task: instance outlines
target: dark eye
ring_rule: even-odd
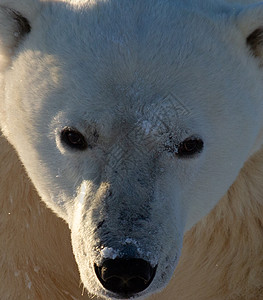
[[[88,146],[85,138],[80,132],[73,128],[67,127],[63,129],[61,133],[61,138],[62,142],[66,144],[70,147],[74,149],[81,150],[85,150],[87,147]]]
[[[180,157],[194,156],[193,155],[201,152],[203,148],[203,144],[204,144],[202,139],[193,137],[189,137],[191,138],[188,138],[181,143],[179,145],[177,155]]]

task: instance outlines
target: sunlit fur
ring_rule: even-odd
[[[184,300],[211,300],[229,300],[262,299],[263,295],[262,268],[263,270],[263,242],[262,238],[263,226],[263,183],[262,179],[263,169],[263,148],[247,161],[234,183],[212,212],[188,232],[185,236],[183,250],[179,265],[171,282],[165,292],[165,298],[159,298],[157,297],[153,299]]]
[[[88,292],[111,300],[114,296],[100,285],[94,273],[93,265],[103,260],[100,243],[118,251],[126,240],[132,240],[142,258],[158,264],[156,275],[148,290],[134,296],[143,299],[154,293],[153,299],[260,299],[261,293],[261,192],[262,99],[261,38],[258,34],[250,46],[246,38],[261,26],[263,13],[262,5],[243,7],[238,5],[231,7],[222,2],[189,1],[190,5],[180,1],[171,9],[169,1],[152,0],[123,2],[119,0],[105,1],[78,1],[67,4],[32,0],[0,0],[0,41],[1,81],[0,124],[3,133],[14,146],[43,201],[68,223],[72,234],[63,222],[55,217],[40,201],[12,147],[1,137],[0,155],[1,241],[1,277],[0,294],[3,299],[89,299]],[[98,126],[102,137],[100,146],[87,153],[77,154],[66,150],[59,138],[61,127],[75,122],[90,134],[93,120]],[[163,150],[164,137],[170,133],[180,142],[188,132],[199,133],[204,139],[205,150],[196,159],[185,161]],[[146,27],[141,23],[145,35],[138,53],[133,40],[139,37],[135,21],[142,10],[148,17]],[[26,37],[13,14],[15,12],[28,19],[33,29]],[[155,294],[167,285],[180,255],[182,236],[186,233],[182,256],[168,287],[160,294]],[[103,218],[106,224],[99,235],[96,230]],[[168,24],[178,21],[173,31],[166,30]],[[93,30],[83,30],[80,24],[94,26]],[[71,243],[81,276],[80,280],[71,248]],[[128,135],[120,135],[120,128],[128,131]],[[113,188],[112,197],[108,196],[108,188]],[[124,28],[126,32],[125,39],[119,30]],[[138,64],[137,53],[145,66]],[[167,125],[168,131],[163,131],[163,123]],[[174,34],[181,36],[175,43]],[[119,124],[123,117],[126,127]],[[227,195],[219,201],[227,190]],[[205,217],[216,204],[214,210]]]
[[[211,213],[186,234],[181,258],[172,280],[163,292],[148,298],[150,300],[218,300],[227,299],[236,300],[249,299],[253,300],[262,299],[263,293],[262,273],[263,265],[263,241],[262,237],[263,227],[263,182],[262,178],[263,170],[263,150],[260,150],[247,162],[233,185]],[[0,253],[1,257],[0,292],[2,299],[48,299],[82,299],[88,300],[96,298],[89,297],[86,290],[82,296],[83,287],[80,283],[79,273],[72,252],[69,229],[63,221],[55,216],[40,200],[18,159],[14,150],[2,136],[0,142],[0,172],[1,176],[0,187],[0,215],[1,219],[0,228]]]
[[[0,298],[7,300],[19,299],[23,300],[28,299],[74,299],[73,296],[79,299],[90,299],[86,297],[81,297],[82,291],[82,287],[77,267],[73,256],[69,231],[65,222],[55,216],[40,200],[14,150],[3,137],[0,137],[0,207],[0,262],[1,266],[0,277],[1,282],[0,287]]]

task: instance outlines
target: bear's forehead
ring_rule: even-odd
[[[102,111],[105,105],[116,107],[123,103],[139,103],[139,108],[145,103],[156,103],[172,96],[179,100],[187,107],[189,102],[199,112],[202,108],[203,99],[209,99],[209,103],[205,103],[205,110],[209,106],[221,105],[219,98],[214,95],[222,96],[220,84],[223,84],[223,72],[227,73],[228,80],[236,80],[233,70],[240,61],[233,59],[236,55],[234,47],[224,41],[224,28],[219,27],[226,15],[227,8],[214,6],[213,1],[206,7],[202,9],[202,1],[193,1],[192,8],[188,7],[184,1],[175,0],[172,7],[169,1],[160,0],[130,1],[110,0],[112,1],[76,1],[79,5],[62,2],[54,3],[48,2],[38,21],[37,30],[29,37],[27,45],[37,53],[41,53],[39,59],[34,60],[38,66],[42,63],[46,66],[47,61],[42,59],[41,55],[54,57],[48,70],[54,70],[60,74],[48,78],[56,78],[69,88],[60,90],[56,98],[56,104],[61,102],[73,112],[76,105],[69,99],[78,99],[78,111]],[[29,67],[34,69],[30,55],[30,62]],[[50,102],[54,102],[53,97],[49,97]],[[227,66],[222,70],[222,65]],[[54,66],[57,62],[58,68]]]
[[[229,60],[227,51],[223,42],[225,29],[222,20],[226,14],[221,7],[213,7],[213,2],[209,4],[212,8],[195,8],[202,5],[202,1],[195,1],[199,4],[191,7],[183,1],[175,0],[171,6],[169,1],[151,0],[141,1],[127,1],[113,0],[109,1],[81,1],[80,5],[63,3],[49,4],[42,14],[41,22],[42,34],[38,30],[38,36],[33,42],[43,53],[43,39],[48,53],[52,55],[59,56],[65,68],[67,73],[75,72],[83,79],[90,82],[93,89],[101,83],[100,89],[111,88],[117,86],[129,86],[136,80],[136,86],[142,85],[144,90],[147,84],[152,91],[158,86],[157,93],[169,89],[172,84],[179,80],[180,84],[192,81],[199,81],[201,76],[206,72],[205,68],[209,68],[215,72],[219,65],[226,62],[219,59]],[[195,72],[195,68],[199,73]]]
[[[60,47],[65,49],[64,53],[68,53],[81,56],[85,54],[95,60],[104,58],[114,60],[118,55],[124,57],[128,63],[132,59],[148,61],[156,59],[163,56],[172,63],[176,56],[191,52],[193,47],[199,47],[200,51],[213,47],[215,36],[219,40],[224,30],[218,26],[218,21],[223,24],[222,20],[227,15],[221,6],[215,7],[209,3],[208,7],[202,8],[201,2],[197,0],[198,5],[188,5],[183,1],[175,0],[171,6],[169,1],[154,0],[150,1],[128,1],[112,0],[110,1],[83,1],[79,4],[73,1],[69,4],[62,2],[48,4],[42,14],[41,24],[46,43],[52,44],[53,48]]]

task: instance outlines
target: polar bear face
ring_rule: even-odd
[[[88,291],[98,296],[110,299],[143,298],[163,288],[169,281],[178,262],[184,233],[209,212],[227,191],[255,147],[262,127],[263,93],[261,63],[261,20],[263,13],[262,5],[246,8],[195,0],[189,3],[162,1],[98,1],[46,2],[13,0],[0,2],[0,20],[3,25],[0,30],[1,80],[0,122],[2,130],[17,151],[39,193],[48,206],[68,223],[72,233],[72,245],[83,283]]]

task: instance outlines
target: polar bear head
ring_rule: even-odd
[[[169,281],[179,260],[184,233],[211,210],[232,184],[247,158],[261,146],[263,78],[262,67],[263,5],[235,6],[217,1],[110,0],[77,1],[0,0],[0,55],[1,79],[0,122],[2,131],[16,149],[43,201],[68,223],[72,233],[72,245],[82,280],[87,290],[95,295],[109,299],[143,298],[163,288]]]

